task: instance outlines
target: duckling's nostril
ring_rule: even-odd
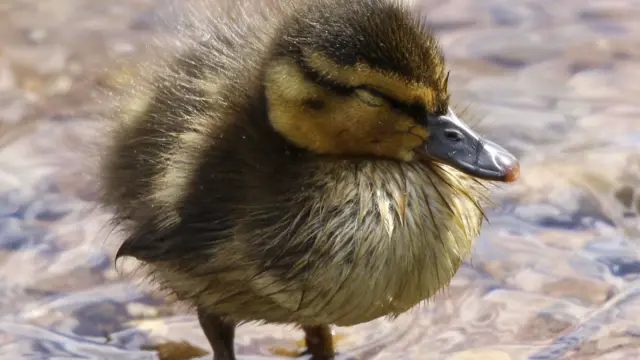
[[[449,140],[453,142],[458,142],[462,140],[463,140],[464,136],[458,130],[450,129],[446,129],[444,132],[445,137]]]

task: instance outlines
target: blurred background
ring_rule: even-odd
[[[450,87],[455,102],[468,106],[482,119],[473,126],[521,157],[522,179],[495,192],[496,208],[488,212],[490,221],[447,291],[395,321],[380,320],[350,328],[337,328],[339,352],[362,359],[640,359],[640,9],[640,0],[413,0],[418,11],[424,11],[441,39],[451,71]],[[158,359],[155,352],[141,349],[145,344],[186,340],[197,347],[209,348],[194,316],[139,281],[140,276],[120,276],[112,264],[119,237],[105,228],[109,215],[96,209],[92,181],[80,172],[81,153],[68,150],[91,137],[96,115],[104,113],[109,103],[96,94],[112,90],[118,78],[131,73],[129,65],[145,59],[145,46],[167,29],[169,0],[0,0],[0,359]],[[238,328],[236,345],[241,359],[277,359],[301,346],[302,333],[285,327],[247,325]]]

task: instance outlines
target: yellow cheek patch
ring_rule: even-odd
[[[317,71],[336,81],[349,86],[367,85],[374,88],[379,91],[393,96],[398,100],[408,104],[423,103],[430,110],[434,109],[439,103],[442,97],[446,95],[446,78],[443,64],[437,64],[432,71],[439,75],[437,88],[430,87],[416,82],[411,82],[401,78],[395,74],[382,72],[374,69],[366,64],[356,64],[355,66],[345,67],[339,66],[319,53],[307,53],[305,57],[307,64]]]

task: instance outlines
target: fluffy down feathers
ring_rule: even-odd
[[[186,49],[153,72],[114,127],[100,168],[104,204],[114,209],[115,219],[129,234],[117,256],[132,256],[144,262],[159,284],[182,299],[235,321],[261,321],[281,323],[352,325],[386,315],[398,315],[431,296],[450,281],[480,229],[483,214],[478,201],[486,194],[483,184],[447,166],[362,156],[322,156],[294,145],[271,127],[265,94],[264,73],[269,61],[283,49],[282,44],[304,42],[342,68],[365,62],[383,72],[416,83],[435,86],[434,104],[448,104],[440,53],[429,33],[403,4],[380,0],[314,0],[308,9],[306,2],[251,3],[215,10],[209,4],[196,13],[203,14],[182,37]],[[320,31],[330,23],[336,27]]]

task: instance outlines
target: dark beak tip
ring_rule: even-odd
[[[508,183],[516,181],[519,177],[520,173],[520,167],[519,162],[515,161],[515,162],[506,168],[505,171],[503,178],[503,181]]]

